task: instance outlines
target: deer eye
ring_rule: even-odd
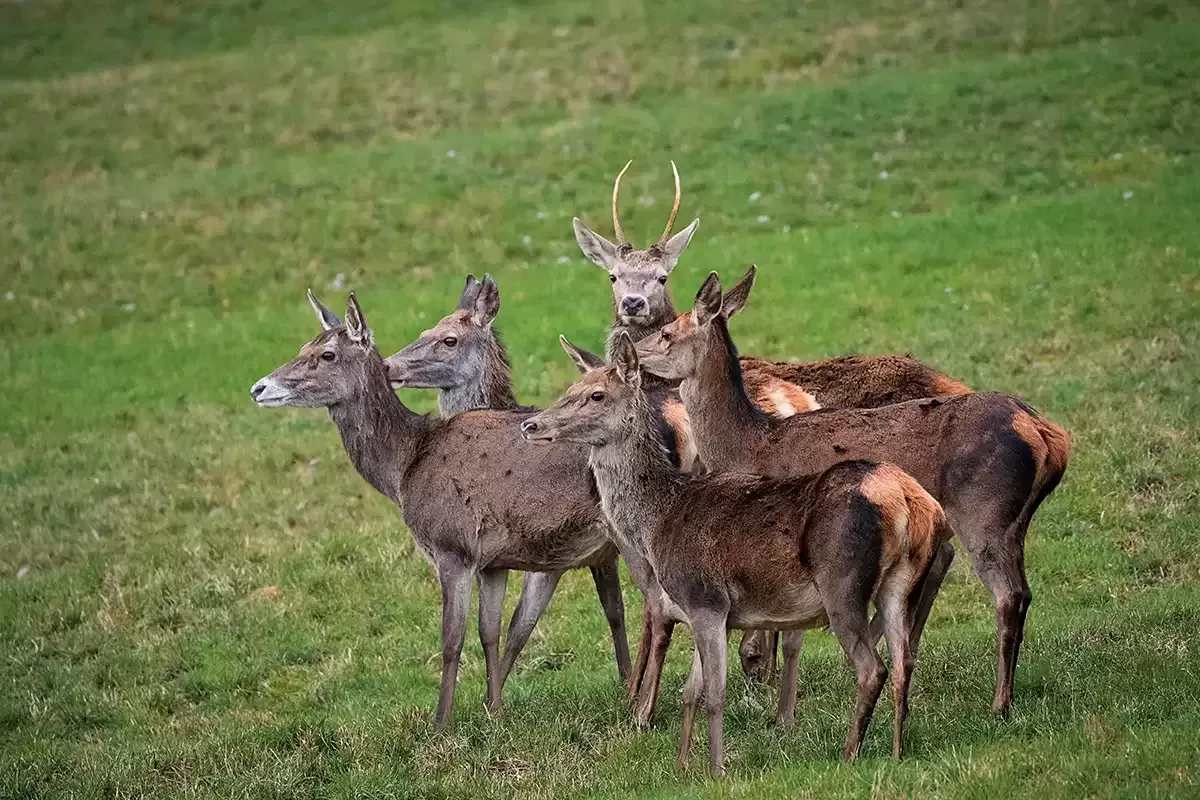
[[[669,278],[665,275],[657,277],[657,280],[660,285],[665,285],[668,279]]]
[[[327,350],[322,352],[321,357],[324,361],[328,362],[332,362],[336,359],[336,355],[333,351]]]
[[[670,332],[664,329],[660,333],[661,338],[664,343],[670,343],[672,338]]]
[[[610,274],[609,276],[610,278],[610,282],[614,284],[617,280],[617,278],[615,274]]]
[[[457,338],[453,336],[449,336],[442,340],[443,344],[451,348],[456,346],[458,342]]]
[[[591,400],[599,402],[603,400],[605,396],[603,392],[599,391],[594,391],[590,396]]]

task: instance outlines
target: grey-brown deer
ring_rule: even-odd
[[[481,280],[468,275],[456,309],[404,348],[384,360],[391,388],[438,388],[439,415],[445,420],[467,411],[486,409],[530,412],[537,410],[517,403],[506,348],[494,324],[502,306],[497,282],[488,274]],[[521,593],[506,635],[501,670],[501,683],[505,681],[557,587],[563,572],[547,570],[524,573]],[[617,550],[613,548],[608,562],[589,566],[596,588],[610,626],[621,680],[629,681],[631,669],[625,629],[623,600],[620,587]],[[587,471],[586,453],[581,447],[578,456],[578,469]],[[590,495],[569,501],[584,505],[592,499]],[[575,486],[587,485],[583,480]]]
[[[385,360],[392,388],[439,388],[439,408],[443,417],[478,407],[531,409],[518,406],[512,386],[511,373],[505,350],[493,323],[500,308],[499,290],[494,280],[487,276],[481,282],[469,276],[457,309],[408,346]],[[648,724],[656,703],[666,642],[655,638],[655,621],[664,616],[654,603],[661,593],[654,588],[648,570],[637,570],[637,554],[626,554],[645,597],[641,643],[627,683],[629,698],[635,700],[635,720],[640,727]],[[505,643],[503,676],[515,660],[556,587],[560,574],[545,571],[526,573],[521,597]],[[678,456],[690,464],[694,457],[669,421],[683,410],[676,394],[655,389],[649,398],[663,425],[664,439]],[[601,599],[615,596],[617,601],[605,601],[605,610],[621,608],[615,556],[612,565],[592,569]],[[604,364],[603,360],[583,350],[571,348],[572,355],[582,372]],[[577,469],[588,472],[586,448],[579,448]]]
[[[718,471],[747,471],[770,476],[806,475],[848,458],[891,461],[915,477],[943,506],[952,527],[969,552],[975,572],[991,592],[997,615],[997,669],[993,708],[1006,714],[1012,706],[1014,677],[1031,596],[1025,568],[1025,537],[1034,513],[1063,477],[1070,454],[1070,435],[1021,400],[1004,394],[980,393],[905,402],[874,409],[828,410],[778,420],[762,413],[747,396],[736,349],[728,329],[718,276],[711,272],[698,293],[693,310],[636,345],[643,368],[657,375],[682,382],[680,389],[704,463]],[[743,281],[747,293],[755,275],[753,266]]]
[[[301,349],[299,355],[256,383],[250,393],[259,406],[326,407],[353,465],[369,484],[399,506],[416,543],[436,571],[442,592],[442,677],[435,718],[438,730],[449,724],[474,579],[479,583],[479,633],[485,656],[488,710],[501,710],[502,674],[499,646],[502,606],[507,570],[559,572],[571,568],[611,564],[615,554],[608,527],[599,514],[594,483],[586,469],[579,469],[580,453],[569,448],[545,449],[528,444],[520,435],[519,424],[531,414],[517,411],[470,411],[444,421],[413,412],[391,391],[386,368],[354,295],[350,294],[344,325],[309,293],[323,331]]]
[[[895,707],[892,754],[901,757],[909,687],[920,636],[913,623],[935,550],[951,535],[940,506],[918,483],[894,465],[855,461],[836,464],[810,476],[775,479],[743,474],[696,476],[676,470],[668,459],[647,399],[633,341],[622,331],[614,344],[613,365],[588,372],[555,406],[523,422],[521,431],[532,441],[587,444],[605,514],[628,547],[644,553],[666,594],[673,615],[691,625],[696,641],[692,672],[685,689],[685,713],[677,760],[681,768],[689,763],[694,719],[702,695],[708,711],[709,767],[714,777],[724,773],[723,729],[727,633],[730,628],[769,627],[796,630],[829,624],[853,664],[858,676],[858,695],[843,753],[846,759],[855,759],[888,671],[877,652],[868,617],[868,605],[874,600],[891,653]],[[788,658],[782,699],[795,696],[795,658]]]

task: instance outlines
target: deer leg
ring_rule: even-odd
[[[709,764],[710,775],[715,778],[725,775],[723,725],[726,682],[727,635],[727,611],[723,613],[710,613],[700,616],[691,614],[692,628],[700,658],[703,675],[704,698],[708,713]]]
[[[851,761],[856,759],[888,671],[875,648],[867,613],[866,600],[855,584],[863,584],[852,575],[839,582],[832,592],[821,591],[829,617],[830,626],[856,670],[858,681],[858,696],[843,754],[844,760]],[[868,586],[874,584],[872,580],[864,583]]]
[[[884,621],[884,631],[892,661],[891,673],[894,703],[893,758],[898,759],[902,758],[905,726],[909,709],[908,702],[910,683],[915,661],[915,640],[913,636],[913,623],[921,602],[921,585],[916,585],[909,596],[902,595],[902,588],[887,587],[880,592],[877,602],[878,610]]]
[[[677,753],[676,765],[678,770],[683,771],[689,767],[691,762],[695,716],[703,690],[703,671],[698,648],[694,649],[692,665],[683,693],[683,721],[680,741]]]
[[[631,670],[625,623],[624,603],[620,585],[617,558],[615,557],[608,562],[598,567],[592,567],[591,571],[598,595],[609,625],[620,679],[624,682],[629,681]]]
[[[648,598],[644,598],[642,618],[642,631],[637,653],[627,685],[627,699],[632,702],[638,697],[647,665],[648,658],[651,647],[653,626],[653,614],[651,608],[651,603]]]
[[[794,724],[797,696],[799,654],[804,636],[804,630],[789,630],[782,633],[783,668],[777,717],[777,725],[789,729]]]
[[[439,732],[445,729],[451,718],[457,678],[466,631],[471,591],[472,570],[465,564],[439,565],[439,575],[442,591],[442,676],[435,718],[435,727]]]
[[[919,640],[935,599],[951,567],[956,554],[953,544],[949,541],[944,541],[936,552],[926,576],[922,582],[919,602],[914,609],[913,625],[911,641]],[[878,610],[871,622],[872,640],[877,644],[884,634],[884,624],[882,615]]]
[[[663,610],[656,607],[653,614],[650,651],[635,710],[635,723],[640,729],[648,726],[654,711],[659,692],[662,671],[675,624]]]
[[[500,672],[502,686],[507,678],[533,630],[548,604],[561,577],[562,572],[528,572],[524,574],[520,598],[509,625]]]
[[[485,657],[487,688],[485,702],[485,707],[490,714],[499,714],[502,709],[502,695],[503,675],[501,671],[499,645],[503,601],[509,573],[506,569],[481,570],[477,575],[479,590],[479,634]]]

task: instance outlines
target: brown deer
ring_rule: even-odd
[[[518,411],[470,411],[442,420],[411,412],[392,391],[385,366],[354,295],[350,295],[344,325],[309,293],[323,330],[295,358],[255,384],[250,395],[261,406],[326,407],[354,467],[371,486],[398,505],[418,547],[435,569],[442,589],[442,678],[435,720],[439,731],[449,723],[464,638],[473,578],[479,582],[479,629],[487,675],[486,707],[495,713],[501,709],[503,676],[499,648],[502,607],[507,570],[560,573],[568,568],[609,566],[616,557],[611,534],[598,509],[598,497],[581,448],[541,448],[529,444],[520,436],[519,425],[531,413]],[[623,625],[614,627],[614,642],[622,669],[627,672],[628,656]]]
[[[891,655],[895,708],[892,755],[901,757],[909,686],[919,640],[913,621],[935,550],[951,534],[940,506],[918,483],[894,465],[845,461],[812,475],[779,479],[743,474],[696,476],[678,471],[668,459],[644,390],[635,345],[623,331],[614,343],[614,366],[589,371],[554,407],[524,421],[521,431],[532,441],[587,444],[604,512],[628,548],[642,551],[662,586],[672,614],[691,626],[696,643],[692,672],[685,689],[685,714],[677,761],[682,768],[689,762],[695,715],[702,691],[709,715],[709,768],[714,777],[724,773],[723,717],[728,629],[766,626],[794,630],[830,625],[858,674],[858,695],[843,753],[846,759],[855,759],[888,671],[877,652],[868,619],[868,606],[873,600],[881,616]],[[795,696],[795,658],[786,665],[784,699]]]
[[[814,362],[779,362],[744,356],[740,361],[746,388],[753,402],[765,412],[782,417],[826,407],[841,408],[871,408],[919,398],[969,393],[968,386],[909,356],[850,356]],[[671,162],[675,188],[674,202],[668,222],[657,243],[643,251],[626,242],[619,216],[620,181],[631,164],[630,160],[616,177],[612,194],[612,218],[616,242],[610,242],[577,218],[572,221],[576,239],[585,257],[608,272],[613,290],[613,320],[608,330],[606,352],[610,357],[611,342],[624,330],[637,342],[675,320],[678,315],[667,287],[668,277],[695,234],[699,218],[678,234],[671,235],[681,202],[680,178],[675,163]],[[763,631],[746,633],[739,649],[744,674],[763,681],[774,674],[779,635]],[[667,406],[685,464],[692,464],[697,454],[685,409]],[[729,307],[746,301],[734,288],[727,303]],[[649,385],[671,385],[660,378],[652,378]]]
[[[500,309],[499,288],[489,275],[482,282],[469,275],[457,309],[396,354],[384,360],[392,388],[439,388],[439,410],[443,418],[475,408],[501,408],[537,410],[517,405],[506,350],[493,323]],[[522,593],[506,639],[502,677],[506,676],[553,594],[561,573],[545,572],[526,572]],[[656,662],[650,681],[644,680],[653,643],[653,621],[661,616],[652,608],[657,593],[651,590],[644,608],[642,638],[627,686],[631,699],[638,699],[634,717],[639,725],[647,725],[656,701],[661,662]],[[611,565],[591,568],[599,593],[613,625],[621,624],[621,644],[624,640],[623,617],[619,583],[615,552]],[[675,413],[682,413],[682,403],[675,394],[659,390],[651,393],[651,403],[666,425]],[[680,442],[674,429],[664,427],[664,440],[671,444],[680,459],[694,460],[694,446],[689,457],[687,442]],[[601,359],[585,351],[572,348],[572,354],[582,371],[605,364]],[[579,448],[578,469],[587,471],[586,448]],[[628,654],[623,669],[628,672]],[[618,644],[618,661],[622,650]]]
[[[994,709],[1005,714],[1011,709],[1014,677],[1031,595],[1025,571],[1024,541],[1031,519],[1042,501],[1055,489],[1065,472],[1070,452],[1070,435],[1022,401],[1004,394],[978,393],[905,402],[874,409],[828,410],[780,419],[763,414],[747,397],[736,349],[729,333],[718,276],[711,272],[698,293],[693,310],[636,345],[643,369],[682,383],[680,388],[703,461],[715,471],[749,471],[770,476],[808,474],[848,458],[890,461],[911,474],[942,504],[952,527],[969,552],[975,572],[991,592],[995,606],[998,635]],[[756,273],[752,266],[744,281],[747,293]]]

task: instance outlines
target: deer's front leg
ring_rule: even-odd
[[[436,730],[441,731],[445,729],[451,718],[458,671],[465,637],[471,592],[472,569],[463,563],[451,562],[439,565],[438,572],[442,590],[442,672],[439,696],[435,717]]]
[[[477,575],[479,587],[479,635],[485,656],[486,678],[487,684],[485,706],[489,713],[498,714],[502,709],[502,695],[503,675],[501,671],[499,644],[503,601],[509,572],[504,569],[482,570]]]

